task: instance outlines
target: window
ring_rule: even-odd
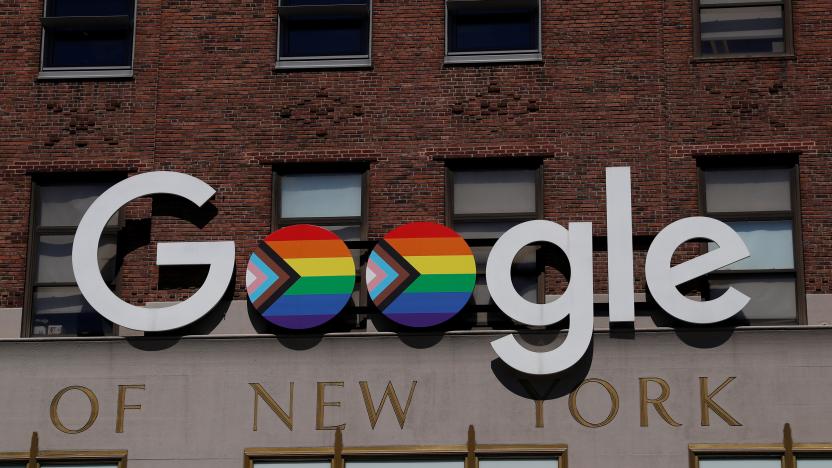
[[[357,268],[365,261],[368,254],[366,215],[367,211],[366,182],[367,178],[366,167],[348,167],[339,172],[280,170],[275,174],[276,198],[274,205],[275,229],[297,224],[310,224],[326,228],[344,240],[351,251]],[[362,287],[354,295],[353,301],[356,306],[366,304],[366,294]],[[356,272],[356,280],[362,285],[361,274],[364,269],[360,268]]]
[[[356,241],[366,238],[365,176],[363,172],[320,172],[318,173],[279,173],[277,177],[279,182],[279,200],[275,203],[276,209],[277,228],[298,224],[311,224],[325,227],[335,233],[345,241]]]
[[[698,462],[698,468],[781,468],[781,457],[732,457],[730,458],[700,458]]]
[[[35,468],[127,468],[127,451],[42,451],[37,453]],[[9,453],[0,453],[0,467],[7,468],[30,468],[28,463],[29,457],[29,452],[13,452]]]
[[[370,65],[371,35],[371,0],[279,0],[278,12],[279,16],[278,61],[275,67],[282,68],[366,67]]]
[[[456,460],[433,460],[429,459],[417,460],[403,460],[387,459],[385,460],[363,460],[347,461],[345,464],[346,468],[465,468],[464,460],[460,459]]]
[[[722,56],[774,55],[790,54],[792,50],[791,39],[791,27],[790,0],[699,0],[697,10],[698,16],[697,25],[696,55],[701,57]]]
[[[253,461],[252,466],[255,468],[331,468],[331,461],[293,461],[289,460],[287,461]]]
[[[738,233],[748,247],[751,256],[711,273],[708,277],[709,297],[718,297],[732,285],[752,299],[740,315],[747,320],[793,323],[802,315],[799,257],[800,244],[797,199],[796,183],[797,179],[796,167],[771,166],[747,167],[703,167],[702,172],[704,214],[725,222]],[[713,250],[717,246],[712,243],[707,247]]]
[[[498,458],[494,459],[481,458],[478,464],[478,468],[559,468],[559,461],[557,458],[521,459]]]
[[[491,247],[502,234],[517,224],[542,217],[540,186],[541,169],[537,162],[533,165],[483,169],[449,168],[448,188],[449,226],[463,236],[472,248],[477,265],[477,278],[473,296],[475,310],[487,310],[492,303],[486,284],[485,269]],[[521,295],[531,302],[543,302],[542,270],[537,261],[538,246],[526,246],[515,258],[512,274],[515,287]]]
[[[76,78],[131,77],[132,73],[135,9],[134,0],[46,0],[45,15],[41,20],[43,29],[42,64],[40,78]]]
[[[832,456],[827,455],[826,458],[811,458],[800,456],[797,460],[797,468],[832,468]]]
[[[446,54],[445,63],[460,63],[538,61],[542,59],[540,31],[541,25],[539,0],[446,0]]]
[[[35,183],[33,187],[31,227],[26,314],[24,336],[96,336],[113,334],[113,325],[96,312],[83,298],[76,284],[71,262],[72,246],[75,231],[83,215],[92,202],[112,184],[103,182],[81,183]],[[119,222],[118,216],[114,216],[108,223],[99,245],[98,261],[104,280],[114,288],[117,268],[116,245]]]
[[[781,468],[787,466],[799,468],[832,468],[832,444],[799,443],[790,442],[786,444],[689,444],[690,468]],[[784,437],[784,442],[790,441],[790,435]],[[787,445],[792,447],[791,451],[786,449]]]
[[[343,448],[337,464],[334,448],[286,448],[282,449],[260,448],[249,448],[244,451],[244,468],[328,468],[340,466],[342,468],[467,468],[466,458],[470,455],[465,445],[448,445],[446,446],[414,446]],[[565,445],[478,445],[473,454],[474,465],[483,468],[558,468],[566,465],[567,449]]]

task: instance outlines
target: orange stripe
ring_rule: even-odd
[[[471,250],[465,241],[461,238],[401,238],[385,239],[403,256],[433,256],[456,255],[471,255]]]
[[[297,240],[295,241],[266,241],[267,244],[284,259],[293,258],[316,258],[339,257],[348,257],[351,255],[349,251],[341,240]]]

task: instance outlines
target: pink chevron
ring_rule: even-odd
[[[384,281],[387,276],[383,269],[378,266],[371,258],[367,265],[367,273],[370,278],[368,285],[368,291],[374,291],[377,286]]]
[[[250,272],[252,273],[254,277],[252,282],[247,285],[247,292],[251,294],[258,290],[261,285],[268,279],[268,276],[261,271],[254,263],[250,262],[247,267],[247,273]]]

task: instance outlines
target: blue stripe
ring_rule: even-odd
[[[334,315],[340,312],[344,307],[352,294],[338,294],[322,295],[283,295],[261,314],[265,317],[276,316],[330,315]]]
[[[397,298],[384,310],[384,314],[392,314],[405,313],[409,314],[428,313],[435,314],[440,313],[456,313],[466,304],[471,294],[470,292],[417,293],[409,293],[405,292]]]

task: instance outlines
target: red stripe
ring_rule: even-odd
[[[265,241],[313,240],[339,240],[338,236],[330,231],[320,227],[306,224],[300,224],[282,228],[266,237]]]
[[[449,237],[460,237],[455,231],[439,224],[428,222],[417,222],[401,226],[389,232],[384,238],[425,238],[432,237],[436,238]]]

